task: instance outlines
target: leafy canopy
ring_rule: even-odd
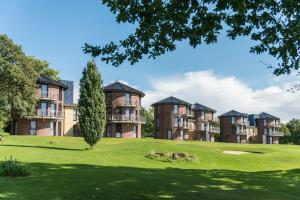
[[[103,82],[100,74],[97,69],[96,63],[93,61],[89,61],[83,71],[83,75],[80,81],[80,96],[78,104],[80,127],[83,134],[84,140],[89,144],[91,148],[100,140],[105,128],[106,120],[106,115],[105,98],[103,90]]]
[[[118,42],[111,42],[103,46],[96,46],[88,44],[83,48],[85,53],[91,53],[93,57],[100,56],[103,61],[117,67],[127,60],[133,65],[145,56],[155,59],[169,51],[174,51],[179,41],[188,40],[190,45],[195,48],[203,43],[209,44],[216,43],[221,30],[225,29],[228,37],[233,40],[240,36],[249,36],[256,44],[250,50],[251,53],[261,54],[262,53],[268,53],[279,61],[277,66],[268,66],[274,70],[274,75],[290,74],[292,70],[298,70],[300,59],[299,55],[300,43],[300,1],[296,0],[179,0],[139,0],[135,1],[113,0],[102,0],[102,3],[109,7],[112,13],[116,14],[116,21],[119,23],[128,23],[132,24],[136,27],[135,32],[131,34],[125,39]]]

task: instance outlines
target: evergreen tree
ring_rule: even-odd
[[[96,63],[93,61],[89,61],[86,68],[84,68],[83,72],[83,76],[80,82],[80,96],[78,104],[80,127],[85,141],[89,144],[91,148],[100,140],[105,128],[106,120],[106,115],[105,98],[103,90],[103,82],[100,74],[97,69]]]
[[[142,137],[153,137],[154,135],[154,113],[152,108],[150,108],[147,110],[144,108],[142,108],[142,115],[144,116],[145,120],[145,124],[142,124]]]

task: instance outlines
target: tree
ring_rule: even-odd
[[[95,144],[100,140],[105,128],[106,120],[106,115],[105,98],[103,90],[103,82],[100,74],[97,69],[96,63],[93,61],[89,61],[83,71],[83,75],[80,81],[80,96],[78,104],[80,127],[83,134],[84,140],[89,144],[91,149],[92,149]]]
[[[145,124],[142,124],[142,136],[145,137],[153,137],[154,133],[154,112],[152,108],[149,108],[148,110],[144,108],[142,108],[142,115],[144,116],[145,120]]]
[[[43,60],[36,59],[35,57],[32,56],[28,57],[28,58],[32,65],[35,71],[40,75],[44,75],[51,78],[55,80],[59,80],[59,71],[54,69],[50,67],[48,62]]]
[[[209,44],[216,43],[220,32],[225,29],[228,37],[233,40],[240,36],[247,36],[257,44],[250,49],[251,53],[261,54],[266,52],[278,60],[277,66],[268,66],[274,70],[274,75],[290,74],[292,70],[298,70],[300,62],[299,52],[300,46],[300,25],[299,21],[300,13],[300,1],[292,0],[211,0],[183,0],[179,1],[143,0],[134,1],[112,0],[102,0],[103,4],[109,7],[112,13],[116,14],[116,21],[119,23],[128,23],[132,24],[136,27],[135,32],[131,34],[125,39],[118,42],[111,42],[103,46],[97,46],[86,44],[83,49],[85,53],[90,53],[95,57],[100,55],[102,60],[115,66],[120,66],[123,62],[128,61],[132,64],[136,63],[145,56],[153,59],[170,51],[175,51],[177,43],[183,40],[188,40],[190,45],[194,48],[203,43]]]
[[[292,143],[296,144],[300,144],[300,120],[298,119],[294,119],[290,121],[286,124],[286,126],[289,130],[290,135],[290,139],[292,142]]]
[[[0,82],[1,80],[0,89],[0,123],[2,125],[8,121],[14,122],[13,121],[19,118],[28,118],[32,117],[36,104],[36,86],[37,74],[33,67],[31,62],[27,58],[23,52],[21,46],[14,44],[12,40],[5,35],[0,35]]]

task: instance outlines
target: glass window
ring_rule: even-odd
[[[160,123],[158,122],[160,122],[158,116],[156,119],[156,126],[159,127],[160,127]]]
[[[235,124],[235,117],[232,117],[232,124]]]
[[[131,104],[131,94],[129,93],[125,93],[125,103],[127,104]]]
[[[178,105],[174,105],[174,114],[178,114],[179,113],[179,109]]]
[[[50,107],[51,117],[54,117],[55,115],[56,105],[53,103],[51,103]]]
[[[112,103],[112,93],[106,93],[106,104],[111,105]]]
[[[267,124],[267,120],[265,118],[264,120],[264,126],[268,125]]]
[[[32,130],[36,130],[36,120],[31,120],[30,125],[30,129]]]
[[[41,115],[43,116],[47,116],[47,110],[48,110],[47,106],[47,102],[41,102],[40,105]]]
[[[42,84],[41,89],[41,93],[42,97],[48,97],[48,85],[46,84]]]
[[[62,101],[62,88],[60,86],[59,91],[59,100]]]
[[[201,110],[200,115],[201,119],[204,120],[205,118],[204,112],[202,111]]]
[[[202,131],[205,130],[205,125],[202,121],[201,125],[201,129]]]
[[[76,112],[78,112],[77,108],[73,108],[73,121],[77,121],[78,113]]]
[[[179,118],[178,117],[174,117],[174,127],[178,127],[179,122]]]

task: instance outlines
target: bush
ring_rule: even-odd
[[[165,162],[182,161],[197,161],[197,157],[196,157],[185,152],[172,153],[166,152],[159,152],[151,151],[150,153],[146,155],[146,157],[151,159]]]
[[[30,174],[30,169],[26,166],[19,162],[15,159],[11,158],[13,157],[11,155],[10,159],[3,161],[0,165],[0,176],[20,177],[29,176]]]
[[[0,141],[2,141],[4,137],[10,136],[10,134],[9,133],[1,132],[1,129],[0,132]]]

